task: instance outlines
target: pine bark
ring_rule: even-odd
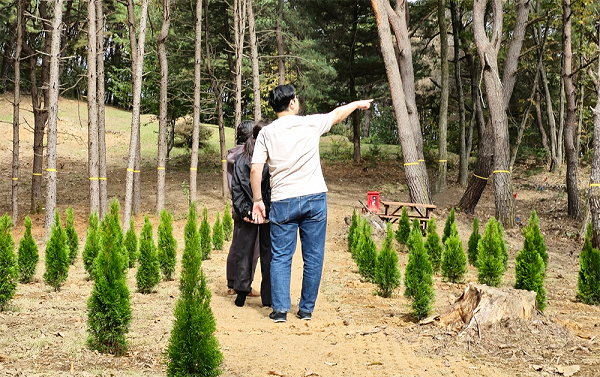
[[[577,184],[577,178],[578,160],[574,144],[574,136],[576,112],[576,105],[575,100],[576,96],[575,89],[573,82],[572,61],[571,22],[571,11],[570,0],[563,0],[563,55],[564,63],[562,76],[565,88],[565,96],[567,109],[566,113],[564,131],[564,139],[565,155],[567,164],[566,181],[568,200],[568,213],[571,218],[576,219],[580,219],[581,215]]]
[[[388,0],[371,0],[372,5],[377,23],[382,55],[385,65],[393,103],[404,160],[405,174],[411,200],[415,203],[431,203],[427,183],[427,176],[423,174],[420,165],[425,165],[419,163],[419,157],[413,131],[410,123],[405,94],[403,88],[403,83],[400,73],[394,50],[388,18],[388,11],[385,5],[389,6]]]
[[[278,0],[277,5],[276,31],[276,39],[278,58],[278,85],[285,85],[285,66],[284,51],[283,30],[282,26],[283,14],[284,0]]]
[[[23,4],[22,0],[17,0],[17,38],[14,59],[14,78],[13,123],[13,135],[12,178],[12,223],[16,225],[18,221],[19,212],[18,201],[19,179],[19,172],[20,168],[19,157],[19,142],[20,138],[19,134],[20,114],[20,88],[21,84],[20,73],[20,64],[23,39]]]
[[[242,69],[245,31],[246,25],[246,0],[234,0],[234,29],[235,51],[235,93],[234,118],[236,127],[241,123],[242,117],[242,77],[243,79]]]
[[[467,150],[466,136],[466,114],[461,72],[460,55],[460,40],[459,35],[462,30],[462,23],[460,10],[456,0],[451,0],[450,2],[454,47],[454,65],[455,83],[458,97],[459,117],[459,130],[460,156],[458,182],[461,186],[466,187],[468,178],[468,164],[470,151]]]
[[[251,53],[252,76],[254,104],[254,119],[257,121],[262,118],[261,107],[260,77],[258,51],[258,44],[256,36],[256,27],[252,0],[247,0],[246,9],[247,9],[248,25],[249,41]]]
[[[448,157],[447,148],[447,135],[448,113],[449,81],[449,66],[447,57],[448,53],[447,23],[445,14],[446,8],[446,4],[445,0],[438,0],[438,24],[440,32],[440,39],[441,85],[438,127],[438,132],[439,136],[438,143],[438,154],[439,158],[438,163],[437,192],[445,192],[447,187],[447,161]]]
[[[47,187],[45,213],[45,234],[48,238],[55,218],[56,203],[57,183],[57,165],[56,161],[57,157],[57,134],[58,112],[58,105],[60,85],[59,78],[59,71],[61,48],[61,31],[63,12],[63,0],[55,0],[54,5],[54,14],[52,22],[52,31],[50,55],[49,85],[48,89],[49,93],[48,127],[47,138]]]
[[[98,141],[99,163],[99,218],[103,219],[108,209],[106,152],[105,131],[105,84],[104,53],[104,31],[105,25],[102,1],[96,0],[96,9],[97,25],[96,29],[97,35],[96,39],[97,45],[97,96],[98,124]]]
[[[160,213],[164,209],[165,203],[166,158],[167,144],[166,136],[168,123],[168,64],[166,49],[166,43],[170,26],[170,21],[171,5],[170,0],[163,0],[163,23],[157,40],[158,48],[158,54],[160,69],[160,89],[159,112],[158,150],[157,173],[157,194],[156,213]]]
[[[97,102],[97,55],[96,50],[97,46],[96,17],[96,0],[88,0],[87,4],[88,20],[88,35],[87,58],[87,98],[88,120],[88,163],[89,185],[89,212],[99,212],[99,166],[98,129],[97,125],[98,121]]]
[[[201,33],[202,11],[202,0],[196,0],[195,34],[195,47],[194,70],[194,91],[193,114],[192,148],[190,166],[190,203],[196,202],[197,197],[197,176],[199,140],[200,118],[201,86],[200,78],[201,80]]]
[[[130,39],[132,55],[132,114],[131,131],[126,179],[126,183],[125,204],[123,220],[123,228],[126,232],[129,228],[129,223],[132,215],[134,196],[134,173],[139,140],[140,138],[140,115],[141,89],[143,69],[143,61],[146,33],[146,23],[148,15],[148,0],[142,0],[141,7],[139,25],[139,38],[136,42],[136,33],[134,7],[133,0],[128,0],[128,20],[130,32]]]
[[[593,157],[591,166],[590,181],[588,190],[589,204],[593,232],[592,235],[592,244],[594,248],[599,249],[600,247],[600,58],[599,60],[595,83],[597,100],[594,110],[593,108]]]

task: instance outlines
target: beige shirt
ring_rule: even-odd
[[[262,129],[256,140],[252,163],[268,163],[271,177],[271,201],[277,201],[295,197],[327,192],[327,187],[324,180],[321,169],[319,147],[320,136],[329,131],[332,125],[333,118],[332,114],[317,114],[306,116],[289,115],[281,117]]]

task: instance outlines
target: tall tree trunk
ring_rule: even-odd
[[[551,141],[550,153],[551,161],[551,171],[557,171],[560,166],[557,156],[556,149],[557,149],[556,142],[557,142],[556,135],[556,126],[554,113],[552,105],[552,101],[547,78],[545,66],[542,61],[542,64],[540,65],[541,77],[542,85],[544,89],[544,95],[546,102],[546,109],[549,128],[550,137]]]
[[[576,95],[573,83],[571,35],[571,11],[570,0],[563,0],[563,49],[564,65],[562,74],[565,87],[565,95],[567,107],[564,130],[564,138],[565,154],[567,163],[566,182],[568,198],[568,215],[574,219],[580,219],[581,215],[580,210],[577,183],[577,178],[578,160],[574,144],[574,136],[576,112],[576,106],[575,99]]]
[[[276,30],[276,39],[278,58],[278,85],[285,85],[285,69],[284,48],[283,35],[282,24],[283,16],[284,0],[278,0],[277,5]]]
[[[99,212],[99,163],[98,132],[97,93],[97,54],[96,50],[97,46],[96,17],[96,0],[88,0],[87,8],[88,14],[88,33],[87,66],[87,98],[88,120],[88,163],[89,185],[89,212]]]
[[[190,203],[197,201],[197,174],[199,141],[200,119],[201,85],[201,51],[202,47],[201,42],[202,3],[202,0],[196,0],[195,34],[195,48],[194,71],[194,97],[192,144],[192,149],[190,165]]]
[[[235,50],[236,55],[235,64],[236,69],[235,74],[235,100],[234,115],[236,128],[241,123],[242,117],[242,79],[243,77],[242,70],[244,43],[246,16],[246,0],[234,0],[234,28]]]
[[[169,32],[170,24],[170,0],[163,0],[163,23],[157,40],[158,48],[158,55],[160,67],[160,90],[159,113],[158,150],[157,173],[157,195],[156,212],[159,213],[164,209],[165,203],[165,189],[166,167],[166,137],[168,121],[168,63],[166,49],[166,43]]]
[[[493,130],[494,142],[494,178],[496,217],[507,229],[515,226],[515,206],[512,191],[511,176],[509,165],[509,154],[508,126],[505,108],[506,101],[503,97],[503,84],[500,79],[497,61],[497,57],[502,39],[502,5],[501,0],[491,0],[493,16],[491,39],[487,37],[484,18],[487,0],[475,0],[473,11],[473,26],[475,42],[480,60],[483,65],[483,77],[485,84],[490,116],[490,126]]]
[[[405,174],[410,196],[413,203],[431,203],[427,185],[427,177],[423,175],[419,160],[417,149],[409,118],[404,91],[394,50],[388,18],[388,11],[385,5],[389,6],[388,0],[371,0],[371,2],[377,22],[379,38],[392,98],[404,160]]]
[[[205,34],[206,56],[207,69],[211,84],[212,91],[215,95],[217,110],[219,133],[221,165],[222,185],[222,194],[223,198],[230,198],[227,174],[227,159],[226,161],[227,152],[225,142],[224,120],[222,88],[218,81],[213,68],[211,59],[212,55],[209,40],[209,17],[205,17],[206,21]],[[208,0],[205,5],[205,13],[208,14]]]
[[[558,162],[560,167],[564,163],[565,153],[564,139],[563,137],[564,133],[565,117],[565,90],[564,81],[561,76],[560,84],[560,88],[559,93],[560,93],[559,104],[559,125],[557,133],[557,149],[556,153]],[[563,71],[564,63],[564,55],[561,60],[561,72]]]
[[[20,73],[20,64],[23,39],[23,4],[22,0],[17,0],[17,37],[14,60],[14,85],[13,118],[13,141],[12,174],[12,222],[16,225],[18,221],[19,211],[18,204],[19,174],[20,165],[19,160],[19,126],[20,120],[20,88],[21,84]]]
[[[107,178],[106,153],[105,130],[105,81],[104,56],[104,29],[105,27],[102,1],[96,0],[96,9],[97,25],[96,29],[97,35],[96,39],[97,45],[97,97],[98,119],[98,141],[99,163],[99,217],[103,219],[108,209]]]
[[[597,101],[594,109],[593,110],[593,124],[594,128],[593,137],[593,157],[591,167],[590,182],[588,191],[590,214],[593,231],[592,243],[594,248],[600,248],[600,60],[599,58],[598,68],[595,81],[594,82],[596,91]]]
[[[258,46],[256,35],[255,17],[254,16],[252,0],[247,0],[246,8],[247,8],[248,25],[249,41],[251,52],[252,76],[253,89],[254,119],[257,121],[262,118],[261,107],[260,75],[259,69]]]
[[[357,100],[356,86],[356,82],[353,68],[354,68],[356,37],[359,19],[358,8],[358,4],[353,5],[353,19],[351,31],[350,54],[349,60],[350,66],[350,79],[349,86],[350,96],[352,100]],[[360,119],[358,111],[353,112],[351,119],[353,131],[353,161],[356,163],[360,163],[361,157],[361,149],[360,136],[361,132],[360,125]]]
[[[548,142],[548,138],[543,124],[542,118],[541,107],[541,99],[539,91],[539,87],[538,86],[535,97],[536,118],[536,122],[538,126],[538,130],[540,134],[541,143],[543,147],[547,151],[549,157],[551,152]]]
[[[364,117],[362,131],[362,136],[366,138],[368,138],[370,134],[370,127],[372,112],[372,107],[370,107],[370,108],[364,111]]]
[[[3,53],[3,57],[2,66],[0,70],[0,93],[5,93],[7,88],[6,86],[8,76],[8,72],[10,65],[12,50],[12,44],[13,46],[12,40],[4,43]]]
[[[134,5],[132,0],[128,0],[128,21],[130,32],[130,39],[132,54],[132,114],[131,131],[126,179],[125,205],[123,219],[123,228],[126,232],[129,228],[129,223],[132,215],[134,195],[134,178],[138,143],[140,138],[140,114],[141,92],[143,69],[143,61],[146,33],[146,23],[148,15],[148,0],[142,0],[141,7],[139,25],[139,36],[136,42]]]
[[[438,126],[438,131],[439,135],[438,142],[438,154],[439,158],[438,163],[437,192],[445,192],[447,187],[447,160],[448,156],[447,149],[447,134],[448,112],[449,82],[448,46],[447,25],[445,12],[446,10],[446,0],[438,0],[438,22],[440,33],[440,50],[441,72],[441,87],[439,113]]]
[[[467,153],[466,136],[466,115],[464,99],[464,93],[462,85],[460,58],[460,39],[459,35],[462,30],[462,23],[460,11],[456,0],[451,0],[450,2],[454,47],[454,63],[455,83],[458,97],[459,115],[459,127],[460,133],[459,137],[460,149],[460,156],[458,182],[461,186],[466,187],[468,178],[468,166],[469,154]]]
[[[54,222],[56,206],[57,180],[56,162],[57,154],[57,134],[58,112],[58,105],[60,85],[59,78],[59,71],[61,48],[61,31],[63,11],[63,0],[55,0],[54,7],[54,14],[52,22],[52,30],[49,77],[49,104],[47,146],[47,188],[45,214],[45,236],[49,237],[51,228]]]

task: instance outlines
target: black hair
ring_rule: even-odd
[[[247,120],[242,122],[237,126],[236,135],[236,144],[239,145],[246,143],[246,142],[252,135],[252,127],[254,126],[255,122],[252,120]]]
[[[291,101],[296,97],[295,90],[293,86],[288,84],[289,85],[280,85],[275,88],[269,92],[268,100],[269,104],[273,109],[277,113],[282,112],[288,108]]]
[[[259,133],[263,127],[268,125],[270,122],[266,120],[262,119],[255,124],[252,130],[252,136],[246,141],[243,152],[244,155],[250,162],[253,156],[255,141]]]

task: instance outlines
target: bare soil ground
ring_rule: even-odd
[[[514,285],[514,258],[522,245],[521,228],[534,207],[538,213],[550,257],[546,281],[548,307],[531,321],[508,319],[490,328],[444,328],[433,325],[420,326],[412,316],[401,286],[388,300],[373,294],[375,287],[360,276],[346,246],[347,226],[343,220],[366,196],[366,190],[379,190],[383,199],[408,201],[400,161],[382,161],[376,164],[331,163],[323,160],[323,169],[329,189],[329,214],[325,264],[320,294],[312,321],[301,321],[295,318],[301,285],[302,261],[299,250],[294,259],[292,277],[292,308],[286,324],[275,324],[267,318],[270,309],[261,307],[259,298],[248,298],[246,307],[238,308],[233,304],[234,296],[227,296],[225,265],[229,244],[202,264],[212,291],[212,307],[217,323],[217,335],[224,355],[223,376],[489,376],[600,376],[600,307],[585,305],[575,300],[579,254],[583,243],[575,237],[581,224],[566,218],[566,196],[562,176],[537,173],[517,167],[513,175],[517,192],[519,227],[506,231],[511,259],[504,280],[505,287]],[[0,313],[0,376],[164,376],[163,354],[168,342],[178,290],[178,281],[160,283],[156,293],[145,295],[135,292],[135,268],[128,271],[133,317],[128,338],[130,350],[123,358],[91,352],[86,345],[87,302],[92,286],[86,277],[80,256],[71,269],[66,283],[58,293],[43,283],[44,262],[43,215],[35,215],[34,234],[39,246],[41,258],[34,283],[19,286],[8,310]],[[59,136],[59,180],[58,209],[63,212],[69,205],[74,207],[80,242],[84,243],[88,208],[85,139],[85,130],[64,120],[63,131]],[[167,173],[167,207],[175,214],[174,226],[181,254],[186,211],[186,199],[180,184],[190,176],[184,164],[170,168]],[[218,155],[201,163],[206,169],[199,174],[199,201],[209,209],[211,223],[226,204],[221,196]],[[108,133],[109,153],[109,195],[123,200],[127,135],[120,133]],[[0,194],[0,213],[10,212],[10,130],[4,123],[0,143]],[[465,284],[450,284],[435,276],[435,312],[440,313],[458,298],[468,282],[476,280],[476,270],[470,266]],[[156,229],[157,217],[152,215],[155,201],[156,175],[153,159],[145,159],[142,174],[142,209],[148,212]],[[452,205],[456,205],[464,189],[457,185],[450,184],[447,192],[434,196],[437,207],[435,213],[440,231]],[[494,212],[493,191],[489,184],[475,212],[483,224]],[[471,229],[472,216],[457,212],[458,229],[465,248]],[[29,134],[24,129],[22,149],[23,177],[28,176],[31,168],[28,145]],[[26,178],[22,178],[21,213],[28,209],[29,193]],[[13,233],[17,244],[24,232],[22,216]],[[407,261],[407,253],[400,251],[399,256],[402,275]],[[140,231],[143,213],[136,216],[136,229]],[[257,270],[254,286],[259,287],[260,274]],[[581,178],[582,189],[587,179]]]

